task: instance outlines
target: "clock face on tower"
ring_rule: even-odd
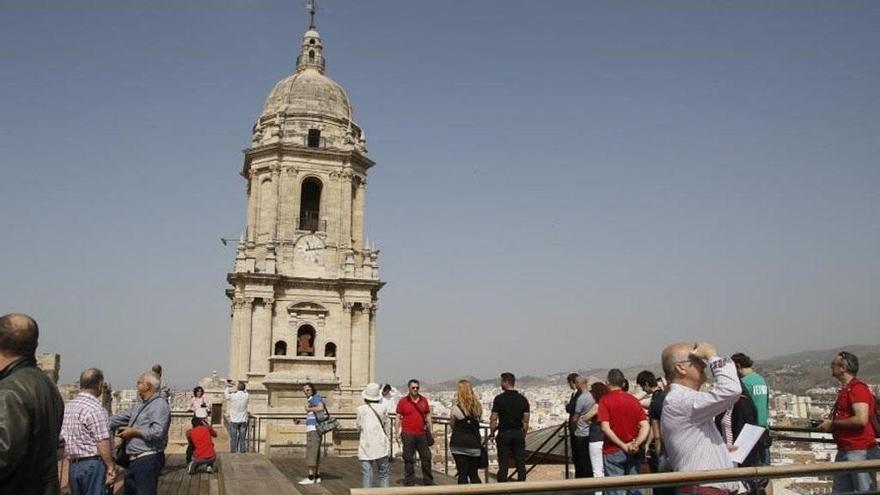
[[[317,236],[310,233],[299,238],[295,246],[295,264],[302,266],[299,262],[309,265],[320,265],[325,247],[323,240]]]

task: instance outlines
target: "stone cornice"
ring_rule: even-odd
[[[249,148],[244,150],[245,159],[241,174],[244,178],[248,178],[248,170],[253,159],[267,156],[291,154],[311,158],[329,158],[335,160],[340,160],[347,161],[366,170],[375,165],[375,162],[355,150],[344,150],[313,148],[297,145],[278,143]]]
[[[277,274],[259,273],[238,273],[234,272],[227,275],[227,281],[234,286],[237,282],[250,283],[258,285],[270,285],[284,287],[304,287],[337,290],[348,288],[360,288],[379,291],[386,283],[378,280],[351,278],[325,279],[320,278],[292,277]]]

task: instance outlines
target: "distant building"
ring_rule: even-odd
[[[37,366],[47,374],[52,379],[53,383],[58,383],[60,374],[61,358],[60,354],[54,353],[37,353],[36,357],[37,361]]]

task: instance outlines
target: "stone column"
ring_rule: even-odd
[[[357,190],[354,196],[353,201],[354,214],[352,216],[352,232],[351,236],[355,241],[355,249],[360,250],[364,248],[364,222],[365,192],[366,182],[362,177],[356,184]]]
[[[351,246],[352,230],[352,177],[351,172],[347,171],[342,174],[340,182],[341,204],[340,224],[341,228],[339,234],[340,247],[344,247]]]
[[[356,388],[365,386],[368,382],[369,374],[369,354],[370,350],[369,317],[368,310],[360,305],[360,309],[355,308],[352,315],[351,332],[351,386]]]
[[[258,194],[257,192],[258,186],[254,181],[254,175],[251,168],[248,172],[248,183],[247,188],[248,192],[247,213],[247,236],[247,241],[252,244],[256,241],[257,232],[258,228],[257,223],[257,208]]]
[[[240,358],[238,370],[239,372],[235,379],[238,380],[247,380],[247,373],[251,368],[251,361],[250,357],[251,351],[253,313],[253,298],[245,298],[241,307],[239,341],[239,354]]]
[[[279,207],[278,219],[279,229],[278,238],[286,241],[294,239],[294,232],[297,226],[297,222],[295,217],[297,205],[295,205],[291,202],[295,195],[294,189],[296,180],[296,170],[291,167],[280,175],[278,203]]]
[[[280,165],[276,164],[272,166],[272,181],[274,186],[274,203],[272,219],[272,225],[270,229],[271,238],[276,240],[279,239],[279,225],[281,202],[280,200],[281,196],[281,174]]]
[[[242,303],[241,299],[236,298],[231,302],[232,310],[231,325],[229,343],[229,365],[227,377],[235,379],[239,376],[240,358],[241,360],[240,351],[241,340],[240,337],[240,324]]]
[[[250,372],[265,374],[269,372],[269,360],[271,341],[271,327],[272,323],[271,315],[274,302],[272,299],[264,299],[261,304],[254,308],[253,325],[250,354]]]
[[[339,332],[337,344],[337,375],[341,381],[340,385],[344,387],[351,385],[351,369],[352,347],[351,343],[352,327],[352,304],[347,302],[342,302],[342,311],[340,315]]]
[[[375,302],[371,306],[369,313],[369,333],[370,337],[369,364],[368,370],[369,374],[367,383],[375,381],[375,368],[376,346],[376,320],[377,306]]]

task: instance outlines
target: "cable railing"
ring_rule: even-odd
[[[462,494],[475,495],[506,494],[591,492],[613,490],[631,490],[660,487],[674,487],[769,479],[789,478],[803,476],[829,475],[838,473],[873,472],[880,470],[880,460],[865,461],[829,462],[801,465],[746,467],[719,470],[644,474],[597,478],[585,478],[568,480],[456,485],[407,487],[355,489],[351,489],[351,495],[423,495]]]
[[[569,467],[572,463],[570,447],[570,430],[566,421],[544,429],[549,431],[533,449],[527,446],[526,469],[527,476],[539,465],[564,465],[563,478],[569,480]],[[250,452],[267,453],[265,434],[268,424],[292,421],[304,422],[305,414],[262,413],[250,416],[248,427],[249,434],[248,443]],[[672,486],[703,480],[700,478],[692,478],[693,473],[666,473],[641,474],[650,478],[636,478],[633,485],[614,484],[607,479],[595,485],[573,487],[566,485],[566,489],[583,489],[592,488],[596,490],[625,487]],[[835,443],[831,435],[812,428],[774,426],[769,428],[774,441],[826,444]],[[450,475],[451,457],[450,443],[453,421],[449,416],[431,416],[438,445],[442,439],[442,470],[445,475]],[[761,466],[736,469],[736,475],[745,480],[773,477],[764,473],[768,469],[784,468],[779,477],[790,477],[799,473],[790,472],[791,466]],[[390,414],[391,457],[394,457],[398,439],[396,414]],[[497,463],[497,455],[493,445],[489,444],[490,465]],[[481,436],[484,440],[489,433],[489,423],[480,423]],[[483,469],[484,481],[497,476],[488,466]],[[339,420],[354,420],[355,414],[334,414]],[[813,476],[826,471],[811,470],[816,464],[811,464],[811,469],[801,473]],[[511,466],[510,479],[515,479],[517,474],[516,466]],[[324,442],[325,455],[330,442]],[[830,463],[839,468],[843,463]],[[746,472],[753,473],[751,477],[745,475]],[[439,463],[435,455],[435,466]],[[712,475],[721,476],[713,471]],[[726,476],[729,470],[723,470]],[[582,482],[589,479],[576,480]],[[755,469],[761,470],[755,474]],[[400,491],[395,494],[403,495]]]

